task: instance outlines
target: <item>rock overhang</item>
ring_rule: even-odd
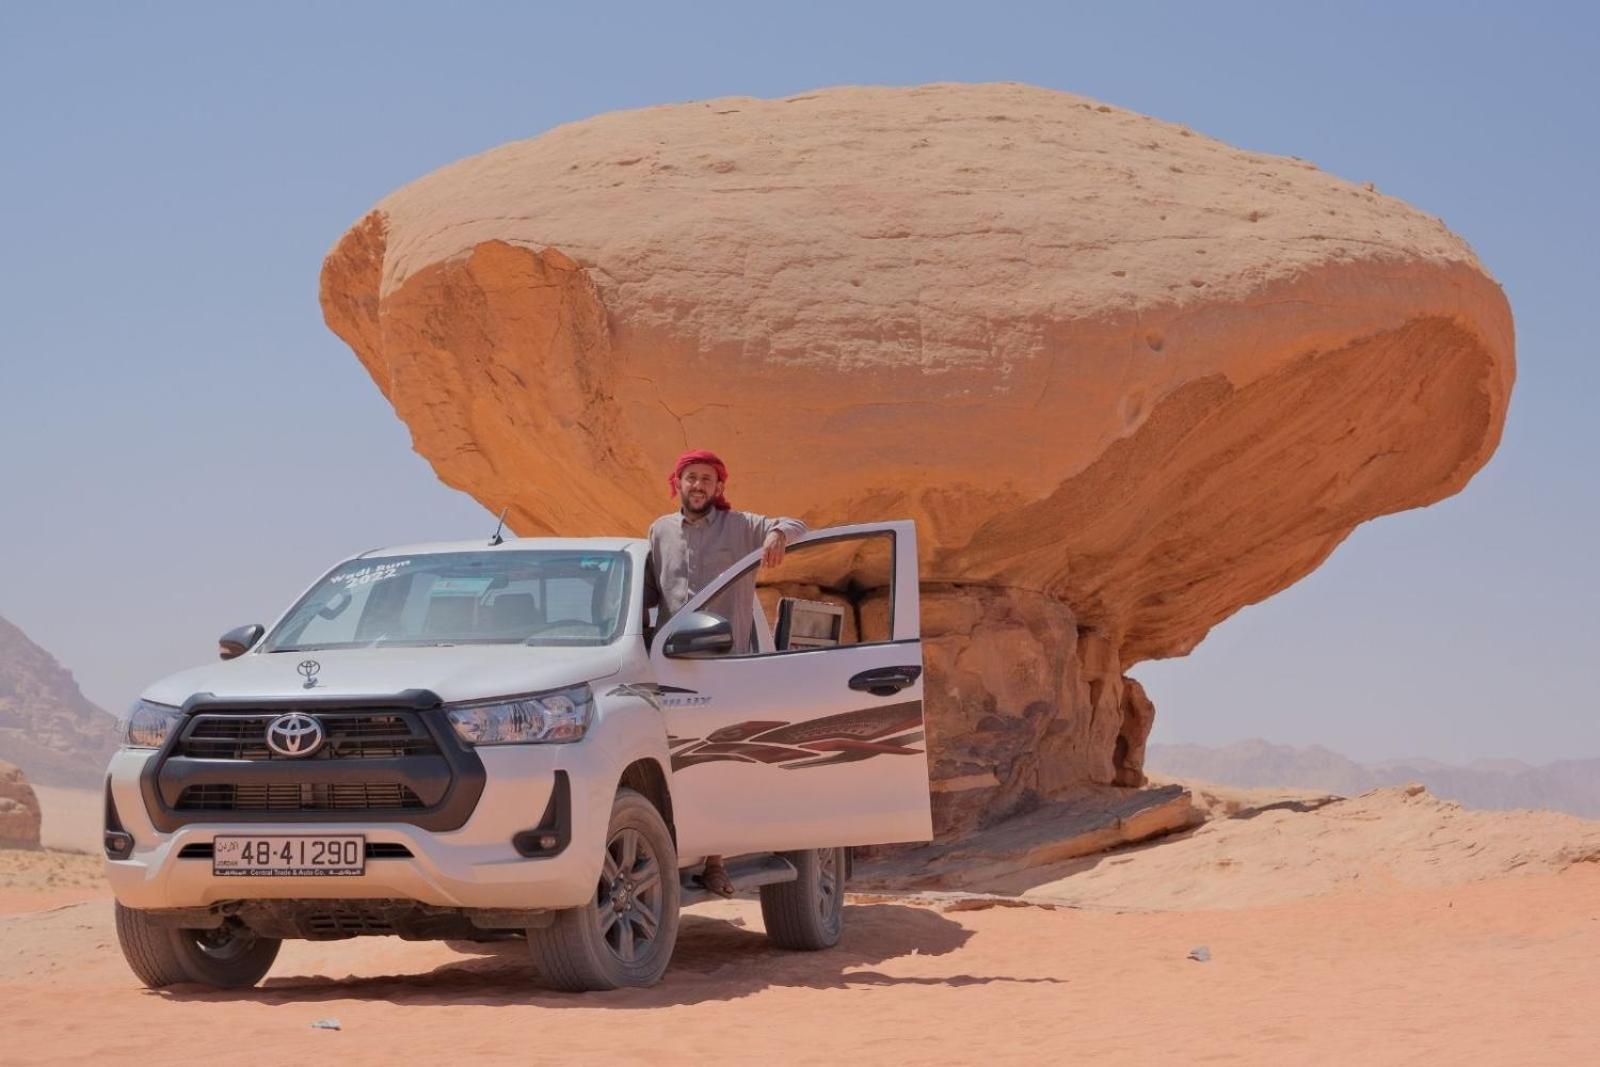
[[[1126,644],[1126,660],[1184,652],[1219,620],[1308,573],[1358,522],[1455,493],[1496,446],[1513,375],[1511,315],[1502,294],[1466,245],[1432,217],[1303,162],[1235,149],[1182,128],[1079,97],[1018,85],[938,85],[909,89],[837,89],[776,100],[737,98],[603,115],[455,163],[390,195],[329,254],[322,293],[330,325],[355,347],[441,476],[496,508],[509,504],[518,530],[583,534],[638,529],[662,508],[658,469],[685,444],[715,446],[729,457],[740,506],[801,512],[815,523],[907,515],[921,520],[929,579],[1018,585],[1058,596]],[[533,470],[571,464],[593,484],[558,500]]]
[[[1068,94],[1016,85],[833,89],[777,100],[736,98],[602,115],[454,163],[387,196],[337,243],[324,264],[321,298],[328,324],[351,345],[443,481],[510,515],[519,534],[632,534],[668,507],[662,473],[683,447],[713,447],[730,462],[734,505],[828,524],[909,517],[919,521],[936,812],[944,829],[986,821],[1078,780],[1135,784],[1152,707],[1124,671],[1139,660],[1187,653],[1218,621],[1309,574],[1360,522],[1457,493],[1497,447],[1515,371],[1511,312],[1498,285],[1441,221],[1306,162],[1236,149],[1183,128]]]

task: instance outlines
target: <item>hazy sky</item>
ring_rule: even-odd
[[[1189,658],[1139,668],[1158,704],[1157,740],[1322,742],[1357,757],[1510,755],[1535,760],[1599,755],[1600,443],[1593,313],[1599,279],[1600,25],[1593,5],[1369,4],[845,4],[328,4],[0,4],[0,540],[0,610],[75,671],[89,697],[118,711],[151,679],[209,656],[222,629],[270,617],[336,558],[383,543],[487,534],[492,522],[472,500],[439,486],[357,361],[323,326],[316,298],[319,261],[334,240],[384,193],[454,159],[608,109],[737,94],[776,96],[834,84],[1015,80],[1087,94],[1262,151],[1299,156],[1435,213],[1468,239],[1508,292],[1517,318],[1519,377],[1504,443],[1490,466],[1456,499],[1362,527],[1313,577],[1222,626]]]

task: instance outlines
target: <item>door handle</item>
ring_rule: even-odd
[[[877,668],[858,673],[849,679],[848,685],[852,690],[868,692],[873,695],[883,697],[891,696],[914,684],[922,672],[922,666],[911,665]]]

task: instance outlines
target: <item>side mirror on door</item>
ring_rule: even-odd
[[[264,634],[264,627],[260,624],[251,624],[234,628],[218,638],[219,659],[228,660],[242,655],[257,643]]]
[[[734,642],[731,625],[728,620],[716,615],[704,612],[693,612],[684,617],[682,623],[667,640],[663,653],[666,657],[681,658],[712,658],[732,652]]]

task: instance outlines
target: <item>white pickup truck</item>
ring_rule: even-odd
[[[839,939],[850,846],[931,839],[915,534],[910,521],[817,530],[795,541],[777,572],[762,572],[752,633],[734,638],[726,609],[730,596],[754,596],[758,552],[739,560],[654,633],[643,593],[649,548],[643,540],[604,538],[430,544],[372,551],[333,567],[271,627],[243,626],[221,639],[223,662],[174,674],[148,688],[123,721],[124,746],[111,760],[106,791],[105,848],[122,952],[145,985],[251,986],[268,972],[283,938],[333,939],[373,933],[423,939],[526,939],[542,982],[572,991],[652,984],[665,972],[676,940],[679,906],[699,894],[691,878],[707,856],[724,855],[736,887],[758,890],[769,938],[790,949],[824,949]]]

